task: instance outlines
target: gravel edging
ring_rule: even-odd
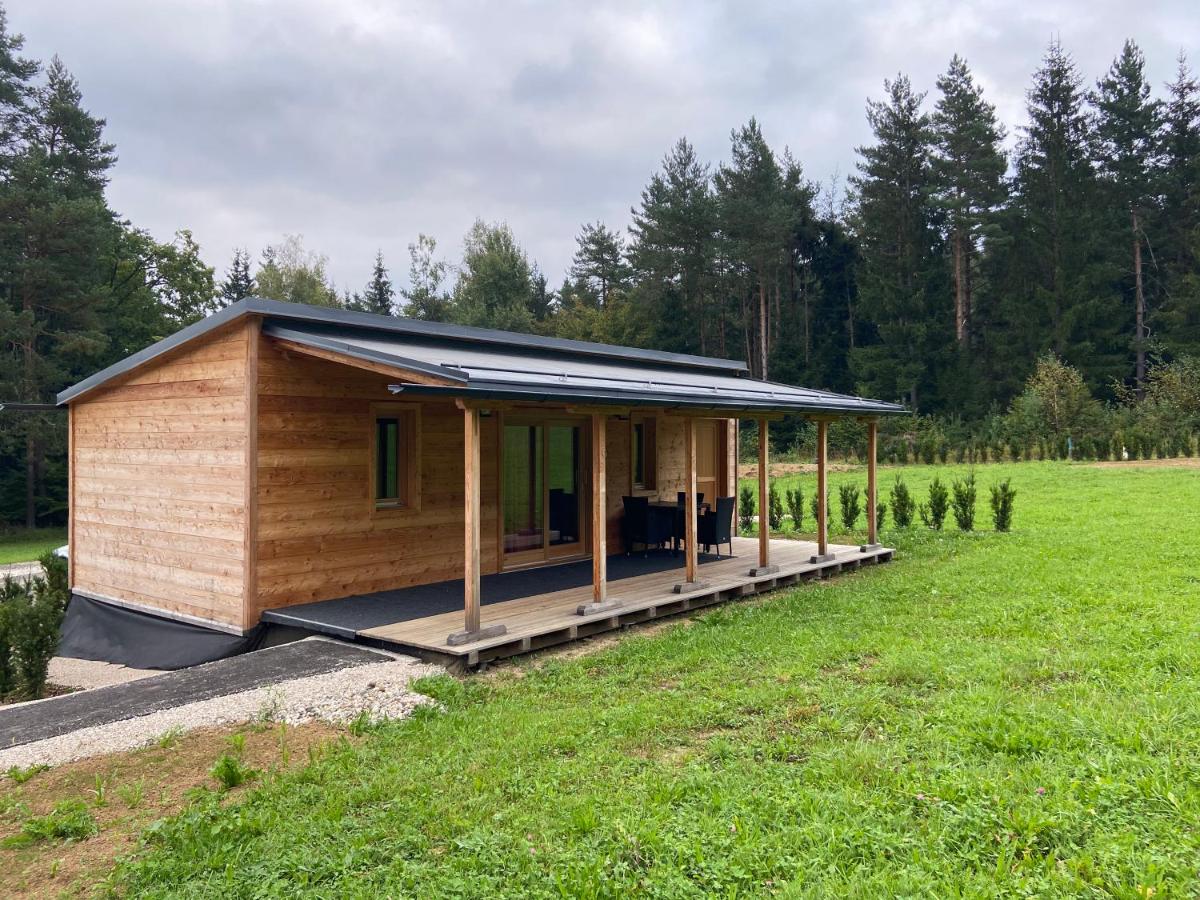
[[[388,660],[286,681],[273,685],[184,705],[135,718],[95,726],[0,751],[0,772],[14,766],[56,765],[94,756],[144,747],[171,730],[186,731],[259,720],[299,724],[316,720],[339,723],[352,721],[364,712],[373,719],[406,717],[418,706],[432,701],[408,688],[413,680],[445,671],[404,656]]]

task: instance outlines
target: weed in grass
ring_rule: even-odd
[[[262,703],[251,719],[252,725],[261,729],[278,721],[283,707],[283,699],[281,694],[276,688],[269,691],[267,699]]]
[[[116,789],[119,799],[124,803],[127,808],[132,810],[140,807],[144,801],[145,787],[143,779],[139,779],[136,781],[120,785]]]
[[[175,747],[184,733],[184,728],[179,725],[173,725],[161,734],[154,742],[159,749],[171,749]]]
[[[24,784],[41,772],[47,771],[50,767],[44,764],[35,764],[24,768],[15,766],[9,768],[6,772],[7,777],[17,784]]]
[[[94,787],[88,791],[92,796],[92,805],[97,808],[101,808],[107,805],[107,782],[102,775],[96,774],[94,778]]]
[[[260,774],[258,770],[244,764],[238,756],[226,752],[219,758],[210,771],[211,775],[219,784],[223,790],[229,790],[239,786],[255,778]]]
[[[5,839],[2,846],[11,847],[19,847],[46,840],[74,841],[83,840],[97,833],[97,825],[84,800],[74,799],[59,802],[48,815],[40,816],[32,816],[25,820],[18,834]]]

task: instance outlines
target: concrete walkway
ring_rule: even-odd
[[[0,709],[0,750],[63,735],[85,728],[126,720],[168,709],[283,682],[391,660],[391,656],[365,648],[326,639],[308,639],[130,682],[66,695]]]

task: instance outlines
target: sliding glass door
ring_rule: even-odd
[[[503,427],[501,470],[502,541],[505,567],[533,564],[580,553],[585,545],[582,530],[584,520],[584,435],[582,423],[568,420],[506,420]]]

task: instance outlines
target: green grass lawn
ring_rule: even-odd
[[[65,528],[43,528],[39,529],[19,529],[8,531],[0,530],[0,565],[35,560],[46,553],[66,543],[67,533]]]
[[[526,660],[465,681],[441,676],[424,685],[444,706],[377,729],[361,744],[335,746],[297,774],[272,777],[235,804],[200,796],[185,814],[152,828],[145,853],[117,869],[118,889],[128,895],[515,896],[974,896],[1196,896],[1200,878],[1200,471],[1027,463],[980,467],[980,523],[989,528],[987,485],[1010,474],[1018,491],[1012,534],[884,530],[884,539],[901,551],[891,565],[721,608],[647,633],[634,631],[592,655]],[[920,497],[933,469],[907,468],[903,475]]]

